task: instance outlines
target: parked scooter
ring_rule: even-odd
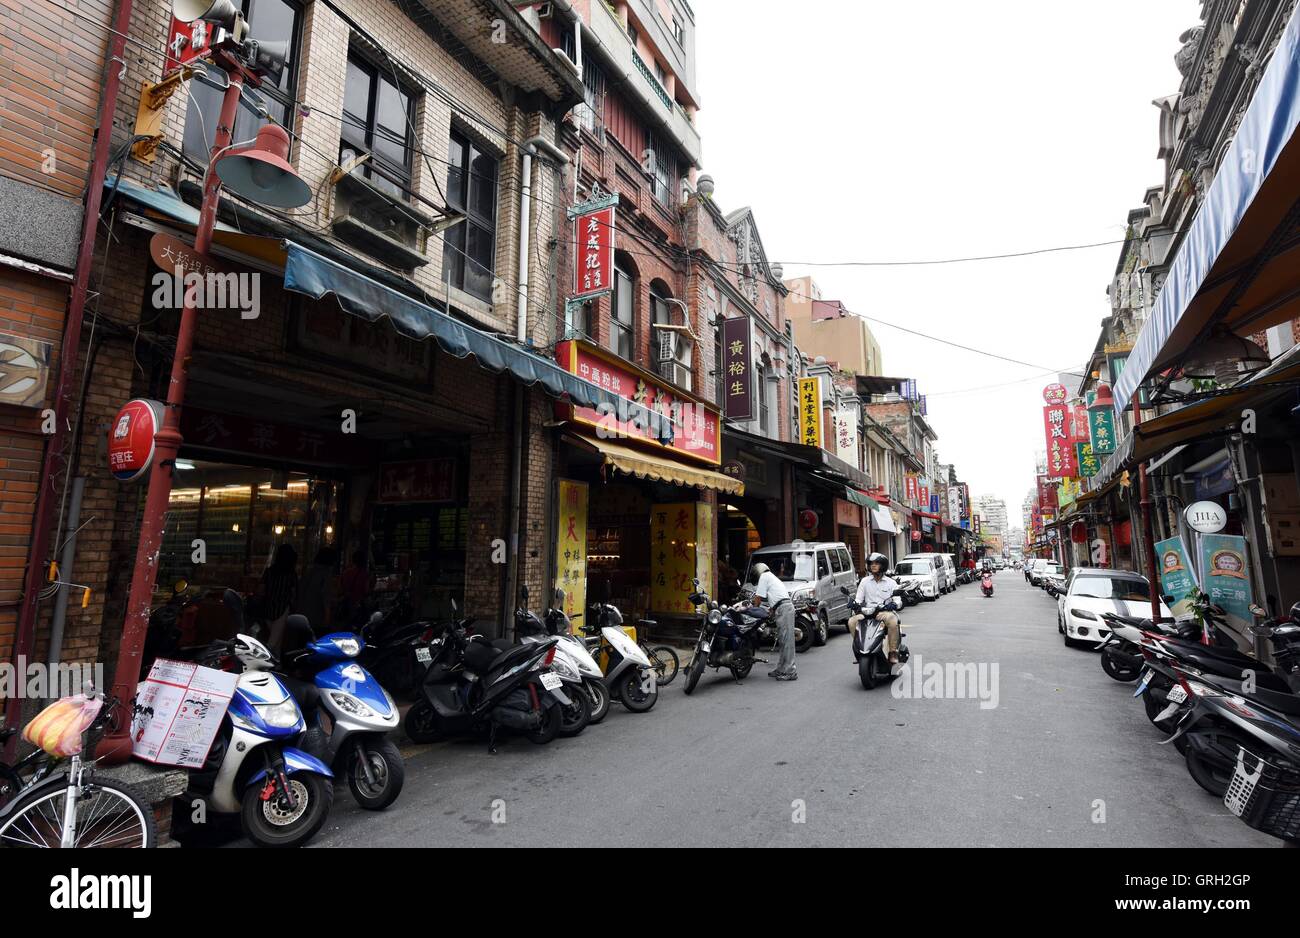
[[[592,715],[592,699],[585,687],[581,664],[576,657],[576,653],[582,654],[596,675],[600,674],[598,667],[586,651],[585,644],[577,651],[567,641],[568,619],[564,616],[565,635],[560,635],[561,620],[555,616],[557,610],[549,608],[544,621],[525,607],[515,611],[515,632],[522,643],[536,645],[553,638],[557,640],[554,657],[549,666],[563,682],[568,703],[562,707],[562,719],[559,735],[569,737],[578,735],[589,725]],[[499,650],[507,650],[512,646],[507,641],[494,643]],[[528,602],[528,589],[523,587],[524,604]],[[563,592],[558,591],[558,597],[562,602]]]
[[[276,663],[268,649],[254,638],[241,634],[231,641],[213,643],[199,661],[206,666],[225,668],[237,661],[243,667],[225,718],[203,767],[189,773],[189,793],[200,796],[214,813],[239,814],[245,835],[257,845],[277,847],[301,846],[313,837],[327,820],[333,799],[333,772],[320,759],[292,745],[307,728],[301,709],[283,682],[270,672]],[[227,602],[233,610],[243,608],[236,594],[227,590]]]
[[[982,573],[980,579],[980,584],[982,593],[985,598],[992,598],[994,594],[993,574],[991,570],[985,569]]]
[[[404,784],[404,761],[388,733],[398,726],[398,709],[390,693],[357,660],[364,649],[362,640],[352,633],[336,633],[308,642],[303,649],[285,655],[285,666],[292,676],[282,679],[304,712],[309,728],[301,742],[301,747],[347,778],[349,789],[360,808],[379,811],[395,802]],[[288,616],[285,636],[311,638],[312,632],[305,616]]]
[[[649,711],[657,702],[658,692],[657,676],[647,655],[622,629],[623,617],[618,608],[607,602],[597,602],[590,607],[597,624],[580,627],[588,637],[587,643],[593,654],[604,666],[604,681],[612,697],[616,698],[630,711],[640,713]]]
[[[846,587],[841,587],[841,591],[849,598],[849,606],[854,614],[862,616],[855,631],[853,650],[863,688],[869,690],[892,676],[893,668],[889,660],[887,630],[876,618],[881,612],[890,611],[897,612],[900,608],[896,600],[891,599],[887,603],[864,609],[857,601],[853,591]],[[900,632],[898,654],[898,665],[903,665],[910,659],[910,653],[904,640],[905,633]]]
[[[566,594],[564,590],[556,588],[554,595],[554,606],[548,610],[543,619],[547,634],[561,639],[556,656],[567,655],[582,678],[582,688],[589,700],[591,709],[590,726],[601,722],[609,712],[611,697],[602,672],[585,641],[573,634],[574,625],[563,609]],[[580,618],[582,613],[578,613],[572,618]],[[525,641],[534,640],[524,637]]]
[[[701,627],[687,673],[684,690],[688,696],[694,691],[705,668],[728,668],[736,681],[744,680],[756,662],[766,663],[765,659],[757,658],[756,653],[765,644],[775,640],[775,631],[770,622],[770,608],[752,605],[751,600],[745,599],[729,607],[722,607],[704,593],[699,579],[694,579],[694,592],[688,596],[693,605],[706,607]]]
[[[496,752],[495,739],[500,727],[521,732],[536,744],[550,743],[559,733],[562,722],[561,707],[571,704],[559,676],[550,669],[558,640],[550,637],[543,642],[515,647],[507,651],[496,648],[484,636],[471,636],[466,629],[454,624],[429,642],[430,663],[421,685],[421,696],[408,712],[403,725],[408,736],[417,743],[430,743],[450,735],[489,732],[489,752]]]

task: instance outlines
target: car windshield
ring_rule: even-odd
[[[1077,577],[1072,592],[1074,596],[1124,601],[1146,601],[1150,599],[1149,587],[1146,581],[1127,578],[1103,576]]]
[[[813,553],[806,551],[777,551],[769,553],[764,553],[753,558],[751,563],[764,562],[778,578],[785,582],[798,581],[809,581],[815,579]]]
[[[900,575],[926,575],[931,573],[931,566],[929,561],[901,561],[896,568],[896,573]]]
[[[1043,573],[1054,574],[1059,574],[1061,570],[1060,565],[1056,564],[1048,564],[1043,567]]]

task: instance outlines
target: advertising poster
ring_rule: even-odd
[[[139,685],[131,727],[132,755],[147,762],[189,768],[202,768],[228,708],[237,683],[238,675],[185,662],[157,659],[153,665],[146,680]]]
[[[1180,535],[1158,542],[1155,546],[1160,572],[1160,587],[1162,596],[1173,596],[1174,602],[1169,604],[1170,609],[1175,618],[1184,618],[1192,615],[1192,600],[1199,588],[1197,584],[1194,572],[1191,568],[1183,540]]]
[[[1254,602],[1247,557],[1247,545],[1244,537],[1229,535],[1200,535],[1200,563],[1202,588],[1212,602],[1222,607],[1240,628],[1254,622],[1248,607]]]
[[[651,612],[663,614],[692,614],[696,611],[689,599],[697,569],[697,502],[654,504],[651,514]]]
[[[583,482],[561,479],[559,483],[559,504],[560,508],[556,550],[557,563],[556,588],[563,589],[566,595],[563,612],[570,616],[585,612],[587,573],[588,485]]]

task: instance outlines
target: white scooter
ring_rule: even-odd
[[[190,772],[189,791],[202,797],[210,811],[240,815],[245,835],[261,846],[299,846],[313,837],[325,823],[333,801],[333,772],[316,757],[290,745],[307,729],[302,712],[287,688],[270,670],[277,664],[268,649],[253,637],[240,634],[232,641],[213,644],[201,663],[216,667],[233,656],[243,665],[226,717],[202,769]]]
[[[618,608],[606,602],[591,606],[597,621],[597,626],[585,626],[581,629],[588,635],[587,644],[593,651],[607,654],[604,681],[611,694],[619,699],[632,712],[647,712],[656,704],[658,695],[657,676],[647,655],[622,629],[623,618]]]

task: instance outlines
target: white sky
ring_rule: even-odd
[[[786,262],[785,277],[813,274],[825,295],[860,313],[1053,369],[1078,371],[1096,343],[1119,245],[1038,257],[912,268],[799,267],[791,261],[906,260],[993,254],[1121,239],[1129,209],[1140,206],[1145,189],[1162,181],[1154,99],[1177,91],[1180,77],[1173,63],[1180,32],[1199,22],[1199,0],[1025,0],[897,2],[878,0],[690,0],[697,17],[697,60],[705,170],[716,179],[715,199],[725,212],[751,205],[770,260]],[[1042,370],[997,361],[873,323],[887,376],[915,377],[926,395],[942,461],[952,462],[974,496],[990,493],[1006,500],[1010,525],[1019,525],[1021,502],[1034,481],[1034,454],[1043,447],[1041,379],[974,393],[953,392],[1031,377]]]

